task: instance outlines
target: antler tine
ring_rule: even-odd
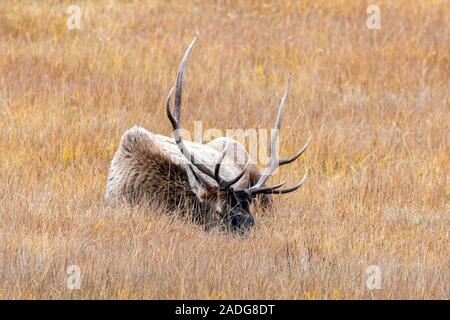
[[[287,164],[288,164],[294,161],[302,155],[309,145],[312,137],[311,135],[308,139],[308,140],[304,146],[293,156],[287,159],[280,160],[279,162],[279,166],[281,166]]]
[[[228,141],[224,148],[224,149],[221,155],[217,161],[215,167],[214,175],[215,179],[218,183],[220,188],[222,189],[226,189],[228,188],[237,182],[245,173],[248,165],[250,161],[250,159],[248,159],[244,167],[241,171],[237,176],[230,180],[224,180],[224,179],[220,177],[220,168],[223,160],[226,154],[226,151],[228,147],[230,141]]]
[[[214,183],[213,185],[209,180],[204,179],[203,177],[198,175],[194,169],[194,164],[193,166],[190,162],[187,166],[188,169],[197,180],[201,181],[201,183],[210,188],[214,187]]]
[[[220,180],[219,184],[222,189],[226,189],[230,187],[234,184],[239,181],[246,172],[250,159],[248,159],[244,167],[238,175],[234,178],[228,181],[223,179],[219,177],[220,178],[219,182]]]
[[[191,51],[198,37],[194,37],[194,38],[186,50],[186,51],[180,64],[179,67],[177,75],[176,86],[175,99],[174,114],[175,118],[179,121],[180,117],[182,98],[182,89],[184,77],[184,70]]]
[[[214,172],[214,176],[217,181],[221,180],[220,179],[220,175],[219,174],[221,165],[224,158],[226,154],[226,151],[228,147],[229,143],[229,141],[227,141],[227,143],[224,148],[216,163]]]
[[[279,188],[284,185],[287,181],[288,180],[283,180],[283,181],[275,185],[267,187],[264,187],[252,188],[251,193],[254,194],[262,193],[266,193],[269,191],[271,191]]]
[[[174,87],[173,86],[170,90],[168,95],[166,99],[166,112],[169,119],[172,125],[174,131],[179,129],[179,125],[178,121],[174,116],[171,111],[170,106],[170,99],[174,89]]]
[[[305,174],[299,183],[296,185],[286,189],[278,190],[279,186],[278,185],[274,187],[267,187],[267,190],[261,190],[256,193],[269,194],[284,194],[289,193],[295,191],[301,187],[304,183],[306,180],[308,174],[308,170],[306,168],[305,173]]]

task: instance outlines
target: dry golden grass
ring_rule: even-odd
[[[366,1],[178,1],[76,1],[82,10],[81,30],[66,30],[66,9],[73,2],[39,1],[1,1],[0,12],[0,298],[50,299],[63,298],[152,298],[397,299],[449,299],[450,291],[448,179],[449,165],[449,7],[447,1],[376,1],[381,8],[382,30],[366,29]],[[192,129],[193,120],[204,120],[204,128],[270,128],[288,73],[292,71],[293,81],[282,134],[282,154],[289,155],[312,134],[314,140],[304,158],[273,177],[273,183],[286,175],[300,179],[305,165],[311,172],[305,187],[293,194],[276,198],[275,209],[266,215],[256,214],[257,226],[246,238],[204,231],[198,226],[170,217],[159,210],[147,208],[108,208],[103,201],[108,167],[123,132],[136,123],[154,132],[170,134],[170,127],[163,110],[165,97],[174,80],[179,60],[194,34],[200,37],[188,64],[183,126]],[[382,289],[368,291],[366,267],[378,264],[382,271]],[[67,266],[79,264],[82,274],[81,290],[66,289]]]

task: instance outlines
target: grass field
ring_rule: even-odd
[[[447,1],[377,1],[381,14],[381,30],[367,29],[367,1],[289,1],[1,1],[0,11],[0,299],[155,299],[183,298],[328,299],[450,299],[449,123],[450,43],[450,8]],[[288,74],[292,71],[292,85],[281,138],[282,155],[290,155],[312,135],[311,145],[301,160],[281,170],[270,180],[274,183],[287,176],[291,182],[302,177],[305,167],[309,168],[308,182],[297,192],[276,198],[274,210],[267,213],[256,212],[256,228],[246,237],[204,231],[200,226],[172,217],[155,208],[108,207],[103,200],[109,164],[124,132],[136,123],[155,133],[172,134],[164,110],[164,99],[174,83],[178,64],[192,37],[199,36],[187,67],[183,127],[193,130],[193,121],[203,120],[203,128],[271,128]],[[67,30],[67,6],[75,4],[81,8],[81,29]],[[68,266],[78,265],[82,273],[80,290],[67,289]],[[367,268],[375,264],[381,272],[381,288],[369,290]]]

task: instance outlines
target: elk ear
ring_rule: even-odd
[[[208,192],[212,188],[205,183],[205,182],[200,179],[198,175],[194,170],[196,170],[189,165],[186,165],[186,170],[190,187],[191,189],[200,201],[203,202],[207,198]]]

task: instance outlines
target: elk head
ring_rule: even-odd
[[[182,139],[180,129],[180,118],[184,72],[185,66],[196,39],[195,37],[187,49],[179,67],[176,82],[175,91],[174,112],[171,111],[170,101],[174,88],[172,87],[166,99],[166,109],[167,115],[172,125],[175,141],[180,151],[189,162],[187,170],[190,186],[203,206],[206,213],[215,212],[232,231],[244,231],[254,226],[255,222],[250,208],[257,194],[283,194],[292,192],[300,188],[306,180],[307,172],[298,184],[286,189],[279,189],[285,184],[286,180],[273,186],[265,186],[266,182],[279,166],[289,164],[301,156],[309,144],[310,139],[295,155],[288,159],[277,159],[277,148],[282,118],[290,87],[290,76],[287,83],[284,95],[281,100],[270,147],[270,163],[256,183],[248,188],[236,191],[232,186],[243,177],[247,169],[248,161],[243,168],[235,177],[228,180],[223,179],[220,174],[221,165],[227,150],[227,145],[217,160],[213,171],[188,150]]]

